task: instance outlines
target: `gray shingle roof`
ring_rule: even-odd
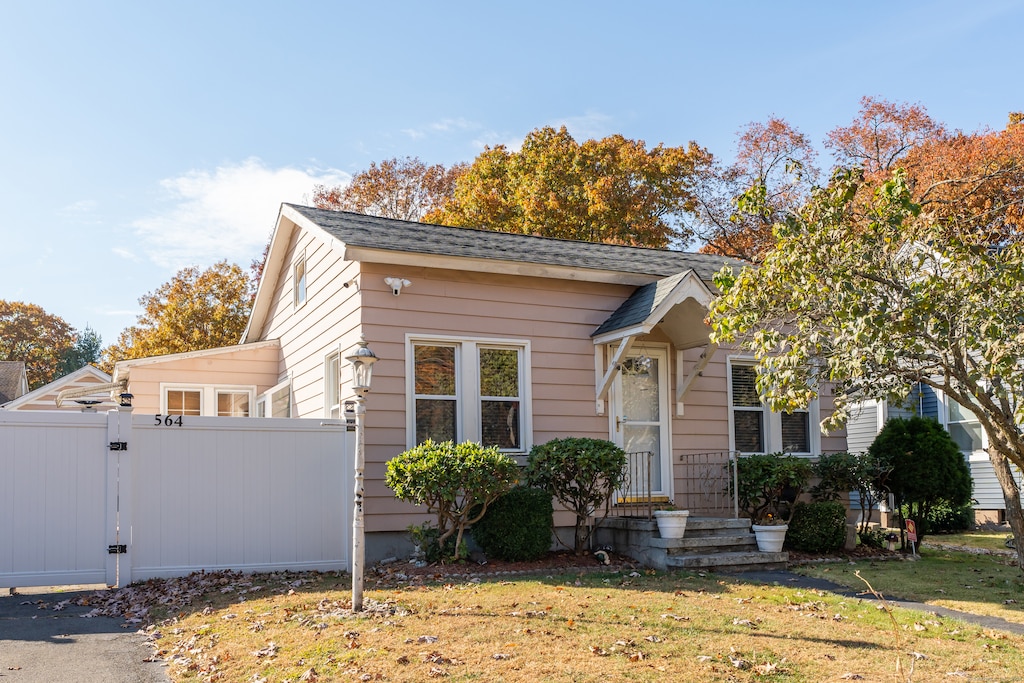
[[[683,272],[640,287],[615,310],[591,336],[597,336],[610,331],[622,329],[643,323],[687,273]]]
[[[702,280],[710,282],[712,275],[724,265],[741,266],[743,262],[722,256],[557,239],[468,228],[457,228],[333,211],[288,204],[296,211],[345,244],[368,248],[447,256],[455,256],[643,274],[665,277],[692,269]]]

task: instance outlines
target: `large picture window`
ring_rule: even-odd
[[[528,346],[525,342],[501,343],[488,340],[410,339],[410,353],[413,370],[410,390],[410,434],[414,439],[414,445],[429,439],[436,441],[479,441],[485,446],[496,446],[503,451],[524,452],[528,449],[528,415],[524,414],[527,406],[528,376],[527,368]]]

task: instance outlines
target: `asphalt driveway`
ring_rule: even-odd
[[[94,590],[74,592],[28,592],[10,596],[5,588],[0,590],[0,683],[92,683],[98,681],[117,683],[168,683],[169,679],[161,663],[145,661],[152,653],[144,635],[137,633],[137,627],[122,628],[123,620],[106,617],[82,618],[92,608],[68,603],[59,610],[55,609],[61,602],[92,594]]]

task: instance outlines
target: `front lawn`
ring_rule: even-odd
[[[991,632],[924,613],[896,610],[896,627],[873,600],[842,598],[829,593],[749,584],[731,577],[688,573],[618,572],[507,579],[498,577],[428,585],[390,584],[367,586],[365,614],[353,615],[349,610],[349,577],[335,574],[208,575],[173,582],[141,584],[124,604],[157,606],[168,619],[151,630],[175,680],[272,681],[424,681],[432,678],[467,681],[775,681],[892,680],[898,661],[905,680],[954,680],[1019,681],[1024,673],[1024,637]],[[196,589],[189,602],[185,598],[190,580]],[[840,574],[833,566],[826,575]]]

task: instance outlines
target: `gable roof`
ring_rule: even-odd
[[[0,361],[0,404],[4,404],[21,396],[27,392],[26,364],[22,361]]]
[[[14,410],[31,403],[54,396],[62,390],[66,388],[78,385],[84,387],[93,384],[101,384],[110,382],[111,378],[108,374],[91,365],[87,365],[71,373],[55,380],[21,396],[2,406],[8,410]],[[48,406],[55,410],[56,405]]]
[[[377,251],[410,253],[556,266],[664,277],[692,269],[703,281],[710,282],[713,274],[725,265],[742,266],[744,261],[715,255],[524,235],[471,228],[443,226],[320,209],[284,203],[282,209],[291,209],[348,247]]]

